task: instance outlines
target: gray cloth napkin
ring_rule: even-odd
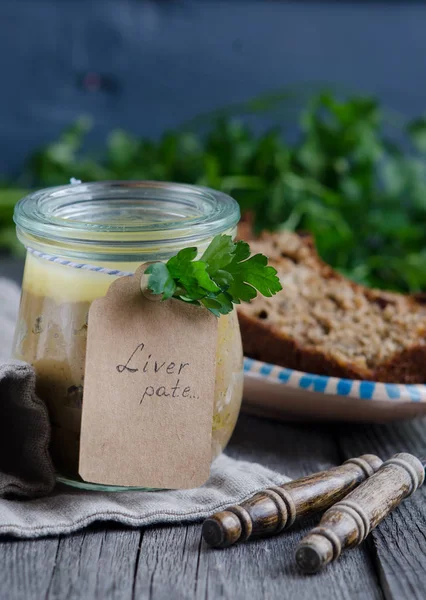
[[[0,364],[0,496],[7,496],[11,494],[30,497],[45,495],[53,490],[55,483],[55,471],[48,450],[50,438],[50,425],[48,413],[45,404],[35,395],[35,373],[31,366],[18,361]]]
[[[258,464],[235,460],[222,454],[213,464],[209,481],[202,487],[192,490],[145,492],[138,491],[109,493],[81,491],[61,485],[57,486],[52,494],[47,497],[24,501],[4,499],[0,500],[0,533],[13,535],[17,537],[28,538],[71,533],[80,529],[94,522],[114,521],[129,526],[143,526],[157,524],[176,524],[200,520],[235,503],[239,503],[256,492],[266,487],[283,483],[287,479]]]
[[[212,465],[210,479],[203,487],[191,490],[148,492],[101,492],[83,491],[58,484],[48,496],[35,498],[34,496],[49,492],[53,484],[53,472],[49,456],[46,452],[49,428],[46,410],[43,404],[34,394],[34,378],[32,368],[18,361],[0,365],[0,437],[5,436],[0,442],[0,496],[1,489],[32,497],[26,500],[7,497],[0,498],[0,534],[7,534],[23,538],[30,538],[71,533],[96,521],[112,521],[131,526],[141,526],[164,523],[181,523],[199,520],[232,504],[239,503],[256,492],[266,487],[283,483],[287,478],[260,465],[233,459],[223,454]],[[0,346],[0,361],[10,355],[14,325],[16,319],[19,296],[19,288],[0,278],[0,326],[3,333]],[[10,448],[19,449],[12,458]]]

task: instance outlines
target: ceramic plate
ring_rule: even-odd
[[[426,384],[388,384],[377,382],[354,380],[311,374],[277,366],[246,358],[244,364],[244,393],[243,410],[257,415],[286,420],[290,419],[305,420],[330,420],[368,422],[383,422],[412,418],[426,414]]]

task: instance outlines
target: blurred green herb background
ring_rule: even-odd
[[[19,181],[32,188],[65,184],[73,177],[86,181],[112,179],[146,179],[176,181],[204,185],[229,193],[239,201],[243,213],[249,212],[254,216],[257,229],[301,229],[313,232],[321,257],[354,280],[373,286],[412,292],[426,290],[426,119],[420,118],[406,123],[397,115],[390,115],[372,98],[354,96],[341,101],[329,93],[318,93],[307,102],[298,117],[299,133],[291,139],[284,125],[260,134],[252,127],[234,118],[233,111],[219,111],[167,133],[158,141],[139,138],[120,130],[113,131],[98,154],[85,150],[85,140],[91,126],[90,120],[82,118],[61,134],[58,140],[41,149],[30,158]],[[14,252],[20,251],[12,222],[13,205],[24,193],[22,189],[14,189],[19,182],[3,182],[0,191],[0,246]],[[251,112],[285,110],[286,94],[275,94],[244,105]],[[278,111],[275,120],[282,121]]]

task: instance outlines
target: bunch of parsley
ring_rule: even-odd
[[[426,122],[422,117],[406,124],[402,118],[383,110],[373,98],[351,97],[341,100],[327,93],[313,95],[299,115],[299,132],[287,121],[293,115],[294,98],[278,95],[229,112],[225,111],[165,134],[159,141],[138,138],[122,131],[112,131],[100,153],[85,150],[85,138],[91,124],[83,118],[62,134],[58,140],[37,152],[28,163],[20,183],[31,187],[64,184],[72,176],[86,181],[106,179],[149,179],[178,181],[209,186],[233,195],[239,201],[243,213],[254,215],[256,229],[306,229],[314,235],[321,257],[351,278],[369,285],[405,291],[426,291]],[[276,127],[260,134],[232,116],[247,109],[272,111]],[[13,204],[0,189],[0,243],[11,244],[11,212]]]

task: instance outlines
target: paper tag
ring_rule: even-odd
[[[205,483],[209,476],[211,457],[211,437],[215,384],[215,369],[217,334],[217,318],[205,309],[172,299],[163,302],[150,300],[142,294],[140,287],[141,278],[145,267],[140,267],[133,276],[120,278],[111,285],[106,296],[93,302],[89,311],[87,347],[80,446],[79,472],[84,481],[112,485],[175,489],[196,487]]]

